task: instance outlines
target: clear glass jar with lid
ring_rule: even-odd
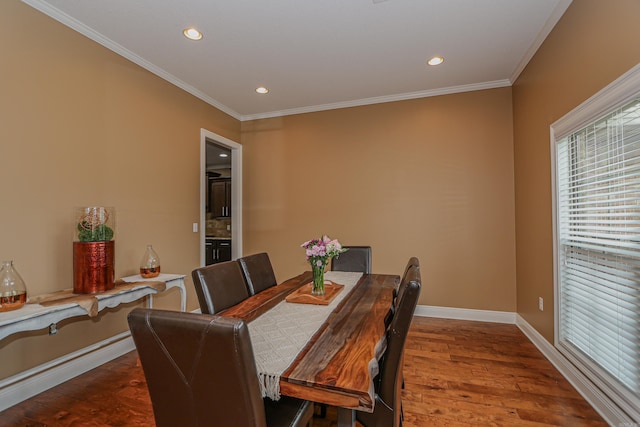
[[[75,221],[73,229],[73,269],[74,275],[73,292],[77,294],[94,294],[112,290],[115,286],[115,207],[89,206],[75,208]]]
[[[27,292],[25,283],[13,265],[13,261],[2,261],[2,264],[0,268],[0,312],[15,310],[23,307],[27,299]]]

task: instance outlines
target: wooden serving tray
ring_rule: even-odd
[[[344,285],[339,284],[329,281],[325,281],[325,295],[313,295],[311,294],[313,283],[310,282],[302,286],[290,294],[285,299],[285,301],[292,303],[324,305],[328,305],[344,287]]]

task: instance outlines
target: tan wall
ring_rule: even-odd
[[[151,243],[160,255],[163,271],[187,274],[200,263],[199,235],[192,232],[191,223],[199,221],[200,128],[204,128],[239,142],[240,123],[223,113],[16,0],[2,0],[0,4],[0,179],[2,190],[0,210],[0,259],[13,259],[32,296],[72,287],[72,234],[74,207],[89,205],[113,206],[117,209],[116,272],[117,277],[135,274],[147,243]],[[127,330],[126,315],[132,305],[112,310],[107,310],[94,320],[79,319],[62,322],[58,335],[48,336],[43,331],[14,335],[0,342],[0,379]],[[156,307],[179,308],[177,291],[156,299]],[[191,281],[187,277],[190,310],[198,307]]]
[[[515,229],[518,237],[517,310],[550,340],[552,336],[552,311],[537,312],[537,296],[552,302],[549,124],[638,62],[637,1],[576,0],[514,87],[516,196],[514,201],[512,89],[505,88],[246,122],[239,122],[16,0],[0,1],[0,44],[3,54],[0,87],[0,140],[4,197],[0,214],[0,258],[14,260],[33,295],[71,286],[71,231],[74,206],[104,205],[117,207],[116,275],[134,274],[146,243],[152,243],[162,258],[163,271],[189,273],[199,262],[198,235],[191,232],[191,223],[198,221],[199,132],[202,127],[244,144],[244,253],[269,251],[279,280],[307,269],[300,243],[326,232],[347,244],[371,244],[374,248],[374,271],[399,274],[410,256],[420,256],[426,286],[419,304],[501,311],[516,311]],[[102,313],[97,320],[74,320],[62,322],[59,334],[51,337],[38,332],[16,335],[0,342],[0,379],[126,330],[127,306]],[[157,307],[178,307],[176,291],[157,300]],[[189,278],[189,309],[198,307]],[[585,71],[575,76],[576,63]],[[611,53],[604,62],[600,52]]]
[[[513,86],[517,256],[517,312],[549,341],[553,342],[553,275],[550,141],[549,130],[552,123],[579,105],[640,61],[640,27],[637,22],[640,17],[640,3],[636,0],[575,0]],[[538,296],[545,299],[545,312],[538,311]]]
[[[244,253],[268,251],[280,280],[308,269],[300,244],[325,232],[345,244],[373,246],[373,272],[401,274],[409,256],[419,256],[425,285],[419,304],[515,312],[515,255],[511,88],[498,89],[246,122],[242,124],[244,167]]]

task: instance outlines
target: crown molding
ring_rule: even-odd
[[[466,92],[511,86],[514,79],[508,80],[507,79],[464,85],[398,94],[304,107],[261,113],[243,115],[221,103],[194,87],[188,84],[115,42],[103,36],[86,25],[56,8],[41,0],[21,0],[26,4],[101,45],[152,73],[241,122],[246,121],[331,110],[391,102],[438,96]],[[543,31],[544,37],[539,37],[541,43],[562,13],[567,6],[561,8],[560,4],[568,4],[572,0],[562,0],[553,16],[558,15],[555,21],[551,18],[547,21],[545,28],[549,27],[548,31]],[[539,45],[534,44],[531,49],[533,54]]]
[[[513,84],[528,64],[552,30],[568,8],[572,2],[572,0],[560,0],[540,31],[516,68],[511,76],[510,81]]]
[[[309,113],[337,109],[391,102],[446,95],[451,94],[511,86],[510,80],[497,80],[494,81],[465,85],[399,94],[384,96],[367,98],[356,100],[305,107],[296,108],[285,110],[241,116],[240,121],[246,121],[285,116],[289,115]]]
[[[240,120],[240,114],[219,102],[197,89],[127,49],[122,46],[103,36],[84,24],[61,11],[40,0],[21,0],[25,3],[55,20],[72,29],[143,68],[172,84],[198,98],[210,105],[235,118]]]

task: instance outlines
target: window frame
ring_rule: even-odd
[[[614,387],[597,375],[593,375],[587,370],[579,366],[589,366],[560,344],[560,276],[559,262],[561,258],[560,247],[558,197],[558,143],[570,134],[582,129],[589,124],[632,101],[640,95],[640,63],[619,78],[555,122],[550,127],[551,175],[552,194],[553,246],[554,300],[554,346],[562,356],[579,369],[588,381],[603,392],[613,403],[635,420],[640,420],[640,410],[634,400],[627,399]]]

